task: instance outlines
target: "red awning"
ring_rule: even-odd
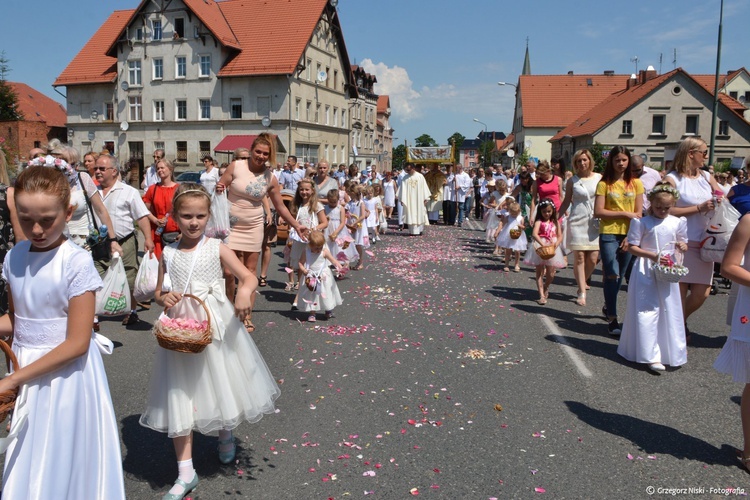
[[[254,140],[257,138],[257,135],[226,135],[213,150],[217,153],[226,153],[231,154],[238,148],[245,148],[250,149]],[[274,136],[276,139],[276,149],[277,153],[286,153],[285,149],[279,140],[278,136]]]

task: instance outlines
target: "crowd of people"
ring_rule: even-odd
[[[310,322],[333,319],[335,308],[344,304],[337,283],[350,271],[363,269],[387,230],[398,230],[419,237],[431,223],[462,227],[470,217],[483,222],[485,239],[503,263],[503,272],[522,272],[521,261],[535,270],[539,306],[547,304],[556,273],[571,264],[577,286],[576,305],[586,307],[593,272],[601,261],[607,333],[619,337],[618,354],[657,373],[687,363],[688,320],[709,297],[715,264],[701,258],[701,242],[715,208],[728,200],[742,216],[727,248],[721,271],[739,287],[730,336],[714,366],[744,383],[742,421],[747,438],[741,462],[750,469],[750,327],[744,309],[750,296],[750,225],[750,185],[739,171],[733,182],[725,171],[714,175],[705,167],[706,143],[696,137],[682,140],[668,173],[654,170],[623,146],[611,148],[602,173],[598,173],[590,150],[576,151],[571,172],[560,158],[529,162],[515,171],[498,167],[464,169],[463,165],[405,165],[400,172],[378,172],[374,164],[360,174],[357,165],[338,165],[334,173],[326,161],[300,166],[293,155],[282,166],[276,163],[275,139],[261,133],[249,148],[238,148],[231,162],[220,166],[211,156],[204,159],[199,183],[176,181],[174,164],[158,149],[136,190],[111,154],[79,151],[59,143],[31,153],[31,159],[11,187],[4,158],[0,158],[0,256],[2,263],[0,335],[8,338],[20,363],[0,383],[0,394],[21,389],[5,443],[4,495],[10,498],[48,497],[89,498],[125,498],[118,431],[101,356],[112,352],[113,343],[101,334],[95,306],[102,279],[117,254],[122,261],[131,293],[142,257],[160,260],[153,298],[160,307],[177,308],[193,297],[203,303],[214,327],[206,349],[189,356],[161,347],[156,352],[148,399],[139,423],[168,435],[174,442],[178,478],[164,499],[182,499],[199,484],[192,460],[193,432],[218,433],[218,460],[226,465],[235,459],[236,447],[232,432],[242,421],[255,422],[272,411],[280,391],[250,335],[256,289],[269,286],[268,271],[280,221],[288,223],[289,234],[282,252],[291,307]],[[226,237],[209,238],[204,233],[218,199],[226,201]],[[629,282],[624,320],[620,323],[617,306],[623,279]],[[133,295],[122,325],[138,323],[137,301]],[[688,268],[678,279],[659,279],[660,274]],[[39,469],[51,472],[45,482],[31,480]],[[61,464],[58,457],[76,455],[82,459]]]

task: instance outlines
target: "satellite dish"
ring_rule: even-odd
[[[121,87],[123,91],[127,91],[129,89],[129,85],[128,82],[123,80],[121,83]]]
[[[524,147],[527,148],[531,148],[532,144],[532,141],[530,139],[526,139],[524,142]]]
[[[95,138],[95,132],[91,131],[89,132],[88,133],[88,139],[89,141],[93,141]]]
[[[272,122],[270,118],[271,117],[265,116],[267,117],[262,118],[261,122],[264,127],[270,127],[270,126]]]
[[[506,154],[509,158],[513,158],[515,155],[515,151],[513,149],[509,149],[506,153]]]
[[[99,114],[97,110],[92,110],[90,115],[92,120],[96,121],[98,118],[98,116]]]
[[[129,129],[129,125],[127,121],[124,121],[120,123],[120,130],[123,131],[123,132],[128,130]]]
[[[329,0],[329,3],[331,7],[336,8],[338,4],[338,0]]]
[[[323,82],[327,80],[327,73],[323,70],[321,70],[321,71],[317,73],[317,81],[319,82]]]

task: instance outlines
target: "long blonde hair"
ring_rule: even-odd
[[[706,142],[700,138],[694,137],[687,137],[679,144],[670,170],[676,171],[681,176],[689,173],[688,169],[690,168],[689,160],[688,156],[690,152],[698,149],[702,146],[706,146]]]

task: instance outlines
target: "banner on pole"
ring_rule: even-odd
[[[425,147],[407,147],[407,161],[411,162],[426,163],[453,163],[453,150],[452,146],[448,145],[447,146]]]

